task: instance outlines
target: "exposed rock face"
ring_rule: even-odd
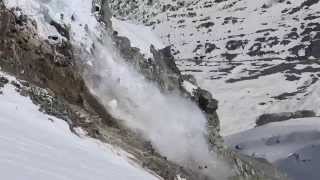
[[[194,75],[199,81],[200,86],[215,94],[215,98],[219,100],[219,116],[225,120],[221,122],[221,130],[224,135],[236,133],[253,127],[257,118],[264,113],[271,113],[276,110],[270,107],[278,107],[278,112],[297,111],[300,104],[309,105],[304,109],[310,109],[319,114],[319,102],[314,100],[318,93],[315,89],[319,89],[319,39],[320,35],[319,18],[320,3],[316,1],[284,1],[280,0],[268,1],[232,0],[224,1],[200,0],[178,0],[173,2],[169,0],[155,0],[148,4],[146,1],[140,0],[129,2],[125,0],[110,0],[110,5],[116,17],[144,24],[151,27],[155,33],[159,35],[164,43],[172,46],[172,53],[181,72]],[[241,128],[228,128],[229,124],[241,124]],[[235,106],[242,108],[234,112],[234,116],[229,114]],[[243,114],[248,114],[244,119]]]
[[[122,56],[128,63],[132,63],[148,80],[156,82],[160,88],[166,91],[171,91],[175,90],[178,91],[180,82],[180,72],[176,67],[174,63],[173,58],[170,53],[170,49],[169,47],[162,50],[157,50],[151,46],[151,50],[154,56],[154,59],[149,58],[149,59],[144,58],[144,56],[140,53],[139,49],[131,47],[130,42],[127,38],[114,35],[113,38],[116,44],[116,46],[119,50]]]
[[[2,5],[0,11],[0,26],[1,30],[0,35],[0,65],[3,71],[9,72],[19,78],[27,81],[41,87],[50,89],[57,97],[61,98],[64,103],[68,104],[72,104],[89,112],[89,113],[102,115],[100,121],[112,126],[115,125],[114,120],[104,108],[88,90],[81,76],[79,68],[75,65],[76,57],[73,56],[72,48],[69,42],[63,42],[60,44],[50,44],[48,41],[42,40],[38,37],[36,32],[37,28],[36,23],[23,15],[16,17],[12,12],[8,10]],[[54,109],[50,110],[46,109],[46,112],[53,115],[57,115],[57,113],[53,113]],[[34,88],[30,88],[30,92],[36,92]],[[32,99],[38,101],[37,98],[31,95]],[[60,100],[55,103],[60,104]]]
[[[186,80],[181,74],[175,63],[175,59],[171,52],[171,47],[167,47],[160,50],[156,50],[154,46],[150,45],[150,50],[154,57],[146,59],[141,53],[138,48],[132,48],[128,38],[119,36],[113,33],[113,39],[116,45],[119,50],[120,55],[130,63],[133,63],[138,70],[148,79],[153,82],[156,82],[161,89],[165,92],[173,92],[181,94],[185,94],[197,103],[202,111],[206,114],[208,121],[209,140],[212,146],[222,147],[222,139],[219,133],[220,126],[218,117],[216,112],[217,108],[217,100],[213,99],[212,95],[209,92],[198,87],[195,93],[191,94],[185,91],[182,84],[183,81]],[[102,10],[106,10],[108,13],[101,12],[101,14],[110,14],[107,1],[102,1]],[[111,16],[101,16],[103,22],[110,22]],[[189,77],[188,79],[192,78],[193,77]]]
[[[154,59],[145,59],[141,54],[137,48],[132,48],[130,45],[130,41],[126,38],[115,35],[114,38],[116,43],[119,48],[121,53],[124,58],[136,64],[138,69],[149,79],[158,83],[159,86],[165,91],[179,91],[196,102],[201,110],[206,114],[208,122],[207,124],[208,130],[208,141],[213,150],[217,151],[223,158],[230,162],[231,166],[234,166],[239,175],[236,179],[285,179],[285,177],[269,164],[264,161],[259,161],[249,157],[243,157],[234,152],[225,149],[222,138],[219,133],[220,127],[219,119],[216,111],[218,107],[218,101],[212,97],[211,93],[198,87],[192,92],[187,92],[183,87],[182,82],[186,80],[197,86],[195,79],[192,75],[186,76],[181,74],[175,63],[175,59],[172,54],[170,47],[158,51],[153,48],[155,47],[150,47]],[[119,3],[117,7],[122,7],[122,9],[112,9],[114,13],[129,13],[131,8],[138,8],[134,5],[139,3],[132,1],[125,3],[121,1],[116,2]],[[146,3],[146,6],[156,8],[159,2],[154,0],[152,4]],[[266,168],[266,171],[257,168],[257,166]],[[133,9],[133,15],[135,12],[139,15],[139,12]],[[179,7],[183,7],[183,3],[177,6]],[[113,2],[112,7],[116,1],[111,2]],[[107,6],[107,3],[103,4]]]
[[[197,102],[200,109],[204,111],[206,114],[208,122],[207,127],[208,125],[208,135],[209,135],[208,139],[210,144],[214,146],[217,146],[217,148],[221,148],[222,144],[222,137],[219,135],[220,125],[219,119],[216,111],[218,107],[218,101],[214,99],[213,98],[210,92],[207,91],[200,88],[196,89],[192,98],[196,102]]]
[[[131,153],[137,158],[139,162],[147,168],[153,171],[165,179],[171,180],[175,180],[177,175],[179,174],[189,180],[201,180],[207,179],[207,177],[170,162],[153,150],[141,137],[118,124],[116,122],[99,102],[89,91],[82,78],[81,71],[77,63],[77,58],[73,53],[73,49],[69,42],[63,42],[60,44],[54,45],[40,39],[36,36],[36,25],[31,20],[24,16],[17,17],[11,12],[0,6],[0,65],[4,71],[11,73],[22,79],[26,80],[32,84],[25,84],[21,91],[29,95],[35,103],[40,104],[43,110],[48,113],[63,118],[69,123],[71,128],[79,126],[87,130],[89,135],[119,146]],[[168,49],[157,51],[151,47],[154,56],[154,60],[144,59],[139,50],[130,47],[130,43],[126,38],[114,36],[114,40],[119,49],[121,55],[126,59],[131,59],[133,64],[149,79],[157,82],[164,92],[169,91],[176,91],[182,94],[186,93],[181,90],[183,88],[181,84],[183,79],[173,61],[174,60]],[[278,172],[265,162],[256,164],[265,165],[269,171],[261,170],[263,169],[256,170],[255,160],[250,158],[245,159],[221,147],[219,150],[222,155],[231,162],[229,163],[235,166],[240,176],[236,179],[280,179],[281,176],[276,173]],[[222,146],[219,134],[219,121],[216,113],[217,103],[207,91],[197,89],[195,93],[187,95],[196,101],[201,109],[207,114],[210,134],[209,140],[213,145],[218,147]],[[107,13],[103,13],[104,17],[108,17]]]
[[[0,36],[0,64],[1,70],[12,74],[26,81],[21,81],[21,83],[15,83],[18,90],[23,94],[31,97],[33,102],[40,105],[42,111],[66,120],[69,124],[72,131],[76,127],[82,127],[92,137],[97,138],[105,142],[119,146],[135,156],[140,164],[167,180],[175,180],[178,174],[189,179],[197,180],[205,179],[205,177],[190,170],[186,169],[168,161],[166,158],[151,150],[140,136],[123,127],[116,122],[94,96],[90,93],[85,84],[81,74],[82,67],[78,66],[76,62],[81,62],[72,54],[73,49],[69,42],[63,42],[62,44],[54,45],[38,37],[36,31],[36,26],[33,21],[26,17],[17,17],[3,6],[2,2],[0,2],[0,27],[1,31]],[[1,83],[9,83],[6,79],[1,78]]]
[[[261,126],[266,124],[274,122],[285,121],[291,119],[304,118],[311,117],[315,117],[316,115],[314,111],[306,110],[300,110],[302,111],[290,112],[276,113],[270,114],[266,114],[262,115],[257,119],[256,124],[257,126]]]

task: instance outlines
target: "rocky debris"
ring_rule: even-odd
[[[259,126],[261,126],[269,123],[276,122],[285,121],[287,120],[301,118],[316,117],[316,115],[314,111],[308,110],[299,110],[301,111],[291,112],[274,113],[268,114],[264,114],[258,117],[256,121],[256,125]]]
[[[56,96],[51,90],[42,88],[30,83],[26,81],[20,80],[18,81],[14,80],[10,82],[14,87],[15,85],[15,90],[20,93],[20,95],[24,96],[29,97],[34,104],[39,106],[39,111],[66,121],[69,125],[72,132],[76,133],[77,132],[73,129],[79,125],[75,125],[75,123],[73,123],[74,119],[70,118],[70,112],[68,104],[67,106],[65,100]]]
[[[75,64],[76,58],[72,53],[72,48],[69,42],[61,42],[61,44],[52,44],[37,37],[36,28],[32,21],[28,19],[23,26],[16,24],[16,16],[11,12],[1,8],[0,15],[0,26],[1,30],[0,35],[0,60],[1,58],[0,65],[4,71],[6,71],[16,75],[17,77],[35,84],[40,87],[44,87],[50,89],[55,92],[56,95],[62,97],[72,104],[76,104],[92,112],[96,112],[99,111],[105,118],[105,122],[109,122],[110,125],[113,124],[111,116],[106,111],[100,103],[91,95],[84,82],[80,73],[80,68]],[[90,105],[95,108],[89,109]]]
[[[218,101],[214,99],[213,98],[210,92],[207,91],[199,88],[194,92],[194,96],[193,97],[198,104],[200,108],[201,109],[205,112],[208,113],[212,113],[216,112],[216,111],[218,107]]]
[[[72,46],[67,42],[64,44],[51,44],[47,41],[41,40],[36,34],[36,27],[28,18],[22,23],[17,24],[17,17],[2,6],[0,8],[0,65],[2,70],[16,76],[22,80],[20,82],[14,81],[12,83],[20,94],[25,96],[29,96],[33,102],[39,106],[41,111],[57,117],[66,120],[70,126],[70,130],[77,134],[76,128],[81,127],[91,137],[96,138],[124,149],[135,157],[137,162],[167,180],[176,180],[177,175],[192,180],[205,180],[206,177],[197,172],[179,166],[169,161],[154,151],[150,151],[150,147],[145,145],[145,140],[135,133],[127,129],[117,122],[120,122],[111,117],[104,107],[95,96],[91,94],[89,90],[85,84],[81,74],[83,67],[75,62],[81,62],[72,52]],[[59,52],[59,57],[62,62],[72,62],[62,64],[55,62],[55,57]]]
[[[252,156],[249,156],[241,154],[233,150],[229,149],[224,149],[223,151],[219,151],[221,156],[233,166],[238,176],[232,177],[231,176],[230,180],[284,180],[288,179],[286,175],[279,171],[276,167],[272,166],[269,162],[262,158],[256,158]]]
[[[161,88],[166,89],[170,91],[177,89],[181,89],[181,76],[180,72],[175,63],[174,58],[171,53],[171,48],[167,47],[158,51],[152,46],[151,47],[151,51],[153,55],[154,59],[154,63],[157,63],[156,67],[158,70],[156,77],[160,77],[160,84],[163,84]]]
[[[182,81],[183,80],[185,80],[191,83],[195,86],[198,87],[197,81],[193,75],[189,74],[181,74]]]
[[[39,39],[36,34],[36,27],[29,18],[17,24],[17,17],[11,12],[2,7],[0,10],[0,65],[4,71],[9,72],[24,80],[26,80],[34,85],[28,85],[25,91],[23,87],[20,93],[30,95],[35,103],[39,104],[42,110],[57,116],[68,116],[64,118],[71,120],[70,124],[71,130],[75,127],[81,127],[92,137],[98,138],[103,141],[109,143],[119,146],[135,156],[137,161],[160,176],[167,180],[175,180],[178,174],[190,180],[203,180],[208,178],[192,170],[181,167],[169,161],[152,150],[140,136],[122,126],[108,113],[96,97],[90,93],[83,80],[81,75],[82,69],[81,65],[77,64],[77,58],[72,52],[72,47],[68,42],[54,45]],[[151,72],[143,73],[146,77],[150,75],[150,80],[155,80],[164,91],[172,91],[177,90],[179,93],[181,89],[181,78],[168,49],[158,52],[153,52],[155,57],[162,61],[161,63],[156,63],[152,60],[143,58],[138,49],[130,48],[130,43],[124,38],[114,37],[116,43],[120,48],[121,55],[125,57],[132,57],[131,62],[137,65],[138,69],[147,71],[148,67],[156,67]],[[240,175],[237,179],[254,179],[254,177],[264,177],[263,173],[265,169],[255,170],[256,166],[248,166],[255,159],[244,160],[239,158],[239,155],[235,153],[229,153],[227,149],[221,147],[219,150],[223,157],[230,160],[230,164],[235,165]],[[199,89],[195,100],[209,116],[208,121],[209,127],[215,128],[208,133],[218,137],[218,118],[216,114],[216,102],[209,93]],[[56,63],[55,59],[56,53],[60,53],[59,57],[65,62],[72,62],[61,65]],[[218,146],[222,145],[214,136],[211,141],[209,136],[209,141]],[[173,73],[159,76],[163,71]],[[21,89],[21,85],[15,82],[17,89]],[[276,177],[272,171],[268,176]],[[267,164],[263,165],[273,168]],[[175,84],[178,79],[179,84]]]
[[[68,125],[72,125],[71,119],[68,116],[68,114],[66,110],[67,108],[62,101],[62,100],[57,97],[55,97],[53,93],[47,90],[35,86],[31,86],[24,89],[24,90],[28,92],[29,96],[34,103],[35,104],[40,106],[40,111],[45,112],[45,113],[56,117],[64,120],[70,124]]]
[[[189,98],[196,103],[197,103],[198,107],[203,111],[206,116],[207,120],[208,143],[213,150],[222,149],[223,147],[223,138],[219,135],[220,129],[220,123],[219,118],[216,111],[217,111],[218,107],[218,102],[217,100],[213,98],[212,94],[208,91],[200,88],[197,83],[195,77],[189,74],[183,74],[185,75],[181,75],[182,82],[186,81],[192,84],[196,88],[191,91],[193,92],[189,92],[184,86],[181,90],[186,94],[187,98]]]
[[[130,41],[125,37],[121,37],[114,34],[113,39],[120,54],[127,62],[133,64],[136,68],[139,71],[149,80],[157,83],[162,90],[169,91],[179,90],[179,76],[180,72],[179,71],[172,60],[173,57],[171,56],[169,47],[162,50],[156,50],[152,45],[150,48],[151,52],[153,53],[154,59],[146,59],[142,53],[136,48],[131,47]]]

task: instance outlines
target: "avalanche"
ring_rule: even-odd
[[[97,74],[102,77],[101,82],[86,82],[93,92],[106,106],[113,116],[123,120],[128,127],[141,133],[146,139],[151,141],[153,146],[163,155],[169,160],[187,167],[198,170],[200,166],[207,167],[204,171],[209,175],[223,179],[234,174],[226,164],[218,159],[217,155],[209,150],[206,137],[206,118],[197,106],[191,101],[183,98],[175,94],[163,94],[157,86],[147,80],[133,68],[126,64],[113,48],[112,42],[106,33],[101,29],[99,24],[91,12],[92,7],[91,0],[55,1],[26,0],[22,1],[6,1],[7,7],[12,8],[17,6],[21,8],[21,12],[34,18],[39,25],[40,33],[41,37],[45,39],[54,32],[54,27],[50,26],[50,19],[70,27],[71,33],[71,42],[76,46],[81,46],[87,49],[93,55],[87,60],[85,54],[80,54],[83,59],[92,63],[92,73]],[[157,48],[163,47],[162,43],[152,34],[148,28],[137,26],[121,21],[113,19],[114,27],[121,34],[129,36],[131,38],[133,46],[141,48],[143,53],[150,57],[148,50],[152,42]],[[131,32],[131,31],[138,31],[137,35]],[[99,87],[94,85],[90,83],[98,83]]]
[[[127,5],[124,0],[119,6],[119,1],[111,1],[111,5],[117,17],[135,22],[143,23],[148,26],[152,27],[153,32],[160,37],[163,43],[172,46],[177,65],[182,73],[194,75],[201,87],[209,90],[219,102],[218,114],[221,120],[221,133],[225,136],[246,130],[254,127],[256,119],[260,114],[293,111],[306,109],[314,111],[319,114],[319,100],[318,80],[319,62],[320,32],[319,15],[320,3],[316,0],[292,0],[288,1],[272,0],[261,0],[257,1],[243,0],[225,0],[179,1],[161,0],[150,3],[142,0],[138,0]],[[289,95],[281,99],[275,98],[282,95]]]

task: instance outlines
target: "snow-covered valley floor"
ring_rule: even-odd
[[[225,143],[235,150],[239,152],[247,155],[265,159],[274,164],[288,174],[291,179],[296,180],[318,180],[320,176],[320,173],[317,169],[320,164],[319,152],[320,138],[320,117],[310,118],[292,119],[287,121],[272,123],[229,136],[225,137]]]
[[[35,180],[39,179],[54,180],[108,180],[154,180],[158,179],[136,164],[130,159],[130,155],[115,147],[84,136],[80,137],[72,133],[69,129],[68,125],[65,121],[47,115],[39,111],[39,107],[33,104],[29,98],[22,96],[16,91],[14,86],[8,83],[4,88],[0,88],[3,94],[0,95],[0,179],[15,180]]]

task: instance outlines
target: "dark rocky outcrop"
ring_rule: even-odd
[[[306,0],[302,2],[300,6],[293,8],[289,13],[289,14],[293,14],[299,11],[304,8],[307,8],[319,2],[319,0]]]
[[[194,91],[192,98],[198,105],[200,109],[204,112],[205,112],[207,118],[208,134],[208,140],[211,145],[215,148],[222,148],[223,141],[221,136],[219,135],[220,127],[220,122],[216,111],[218,108],[218,101],[214,99],[213,98],[210,92],[207,91],[200,88],[199,88]]]
[[[314,117],[316,116],[315,112],[310,110],[300,110],[302,111],[290,112],[276,113],[268,114],[264,114],[258,117],[257,121],[256,119],[256,124],[257,126],[261,126],[269,123],[276,122],[285,121],[287,120],[301,118]]]
[[[320,39],[318,40],[312,41],[307,50],[307,55],[312,56],[316,58],[320,58]]]
[[[2,8],[0,12],[0,26],[1,30],[0,35],[0,65],[4,71],[6,71],[15,75],[19,78],[29,81],[41,87],[49,88],[59,96],[65,99],[72,104],[75,104],[88,110],[88,111],[101,114],[104,118],[104,122],[110,124],[114,124],[112,118],[99,102],[93,97],[87,88],[81,76],[79,68],[75,64],[76,59],[73,55],[71,45],[67,42],[63,42],[60,44],[50,44],[45,41],[41,41],[36,34],[36,27],[31,20],[24,21],[22,26],[16,23],[18,17],[9,11]]]

